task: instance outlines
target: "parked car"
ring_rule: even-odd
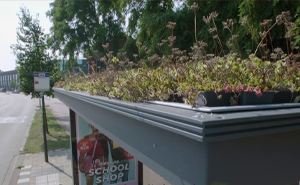
[[[16,89],[16,90],[13,91],[13,93],[18,93],[16,94],[20,93],[20,91]]]
[[[0,88],[0,92],[6,92],[6,88]]]

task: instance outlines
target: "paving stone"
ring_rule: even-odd
[[[37,170],[35,171],[31,171],[31,175],[30,173],[31,177],[34,177],[42,175],[42,171],[41,170]]]
[[[17,184],[18,185],[30,185],[30,183],[29,182],[26,182]]]
[[[48,175],[48,182],[52,182],[59,181],[59,174],[57,173],[53,174]]]
[[[62,172],[60,173],[59,174],[59,179],[70,178],[68,175]]]
[[[25,166],[30,165],[32,165],[32,162],[23,162],[24,167]]]
[[[47,175],[43,175],[41,176],[37,176],[36,179],[36,184],[47,183]]]
[[[30,178],[31,177],[29,173],[28,175],[25,175],[19,176],[19,179],[24,178]]]
[[[59,182],[64,185],[68,185],[72,184],[72,181],[74,181],[70,178],[61,178],[60,177]]]
[[[48,185],[60,185],[60,182],[58,181],[54,181],[52,182],[48,182]]]
[[[52,171],[54,173],[59,173],[65,171],[63,169],[59,169],[53,168]]]
[[[38,173],[34,174],[31,174],[30,177],[36,177],[42,175],[42,173],[36,174]]]
[[[53,173],[52,170],[50,171],[46,171],[42,172],[42,175],[48,175]]]
[[[30,179],[31,178],[20,178],[22,179],[18,179],[17,184],[25,183],[29,183]]]
[[[41,167],[37,167],[35,166],[31,168],[32,171],[36,171],[41,170]]]

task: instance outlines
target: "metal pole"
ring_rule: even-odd
[[[44,108],[43,106],[44,114],[43,118],[44,116],[45,129],[47,134],[49,134],[48,126],[47,121],[47,114],[45,108],[45,99],[43,99]]]
[[[44,97],[44,92],[42,92],[42,112],[43,116],[42,114],[43,120],[43,128],[44,144],[45,160],[45,162],[48,162],[48,154],[47,143],[45,125],[45,112]]]

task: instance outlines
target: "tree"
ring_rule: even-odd
[[[70,62],[74,62],[81,51],[86,55],[91,56],[95,50],[98,50],[99,54],[104,54],[104,50],[101,44],[110,43],[111,49],[116,53],[119,48],[119,44],[126,36],[122,31],[122,25],[124,21],[124,16],[120,13],[120,9],[126,1],[63,1],[57,0],[50,4],[51,8],[47,13],[47,16],[53,24],[51,28],[51,35],[49,42],[53,51],[59,51],[65,58],[68,57]]]
[[[248,57],[247,50],[254,51],[260,38],[258,33],[266,29],[260,25],[266,19],[271,19],[274,23],[277,15],[284,11],[290,11],[293,16],[299,6],[299,1],[254,1],[248,0],[242,1],[183,1],[177,11],[174,6],[179,2],[174,0],[160,1],[145,0],[111,1],[97,0],[83,1],[65,1],[55,0],[51,5],[51,10],[46,13],[53,24],[51,31],[51,42],[54,50],[60,50],[63,55],[68,57],[74,61],[75,56],[80,52],[84,52],[88,56],[93,56],[93,51],[97,50],[100,57],[105,55],[103,44],[109,43],[109,49],[115,56],[117,51],[126,51],[130,60],[134,60],[132,55],[138,53],[139,51],[136,45],[137,41],[141,42],[152,53],[160,54],[165,53],[170,54],[170,49],[158,47],[162,40],[168,40],[171,31],[166,28],[168,22],[175,22],[174,36],[177,36],[173,47],[183,50],[191,51],[191,46],[196,45],[196,41],[204,41],[210,46],[214,46],[214,38],[207,25],[203,20],[203,16],[207,17],[213,12],[217,12],[218,15],[215,20],[213,27],[217,29],[217,33],[219,37],[219,45],[226,50],[226,55],[230,52],[241,53],[244,57]],[[284,29],[279,28],[271,31],[270,36],[273,41],[274,47],[278,47],[285,38],[285,33]],[[228,19],[232,19],[232,26],[228,29],[224,29],[223,22]],[[190,8],[194,2],[198,3],[199,9],[195,14]],[[241,26],[244,16],[248,16],[247,26]],[[207,53],[214,53],[216,48],[208,46]],[[297,26],[298,32],[298,41],[300,42],[299,32],[300,19],[298,18]],[[227,42],[238,35],[234,44]],[[141,57],[147,57],[146,53],[141,52]],[[125,44],[122,44],[125,36]],[[222,50],[218,47],[218,53]],[[195,27],[195,16],[196,18],[196,30]]]
[[[32,97],[40,97],[40,93],[34,91],[34,72],[41,71],[50,72],[50,91],[45,93],[45,95],[50,96],[54,96],[52,88],[55,82],[60,79],[60,65],[59,60],[56,59],[55,56],[52,56],[46,51],[50,49],[47,43],[48,35],[43,34],[43,30],[39,24],[38,18],[32,18],[29,11],[26,7],[21,7],[18,15],[19,19],[19,27],[17,31],[17,44],[10,45],[13,52],[16,57],[16,62],[20,84],[20,89],[25,95],[31,94]]]
[[[10,82],[10,88],[14,88],[12,89],[16,88],[17,84],[15,80],[16,79],[12,79]]]

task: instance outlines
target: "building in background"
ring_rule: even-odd
[[[13,70],[9,71],[1,71],[0,74],[0,88],[4,88],[8,91],[11,91],[17,89],[19,90],[19,78],[18,80],[17,70]],[[16,87],[14,88],[10,87],[11,81],[14,80],[15,80],[16,84]]]
[[[75,68],[80,67],[85,74],[89,73],[88,72],[88,63],[87,65],[88,59],[77,59],[77,60],[73,66],[72,66],[70,70],[71,74],[73,72],[78,72],[80,71],[77,69]],[[61,71],[64,71],[68,69],[67,67],[68,65],[68,60],[64,60],[66,59],[62,60],[61,61]]]

